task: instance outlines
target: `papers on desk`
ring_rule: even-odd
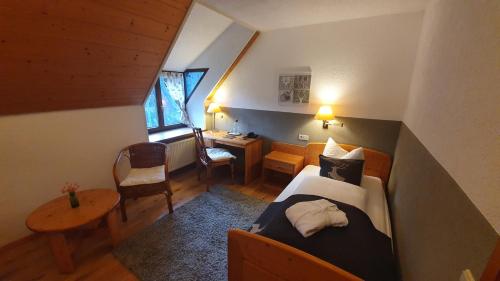
[[[232,139],[239,139],[246,140],[249,138],[246,136],[242,136],[232,135],[228,134],[228,135],[223,136],[223,138]]]

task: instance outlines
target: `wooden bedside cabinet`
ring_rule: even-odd
[[[302,170],[304,162],[304,157],[302,156],[287,153],[279,151],[272,151],[264,157],[262,179],[265,180],[266,174],[266,169],[272,170],[291,175],[293,178]]]

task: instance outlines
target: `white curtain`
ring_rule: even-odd
[[[188,113],[186,109],[185,103],[184,82],[183,73],[175,72],[163,72],[163,81],[165,85],[168,90],[170,95],[177,105],[181,111],[181,122],[190,127],[194,127],[189,117]]]

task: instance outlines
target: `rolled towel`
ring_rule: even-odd
[[[341,227],[348,225],[348,220],[346,215],[343,211],[339,210],[337,206],[329,201],[321,198],[320,200],[301,202],[295,204],[287,209],[285,213],[288,219],[295,228],[301,233],[303,237],[308,237],[328,226]]]

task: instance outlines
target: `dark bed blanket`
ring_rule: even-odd
[[[351,205],[314,195],[293,195],[282,202],[272,202],[257,220],[254,227],[259,229],[258,234],[262,235],[289,245],[333,264],[367,281],[392,281],[397,279],[395,260],[392,250],[391,239],[374,227],[369,217],[361,210]],[[346,213],[349,223],[347,227],[328,227],[309,237],[305,238],[294,228],[285,215],[285,210],[296,203],[306,201],[320,200],[325,199],[337,205],[339,209]]]

